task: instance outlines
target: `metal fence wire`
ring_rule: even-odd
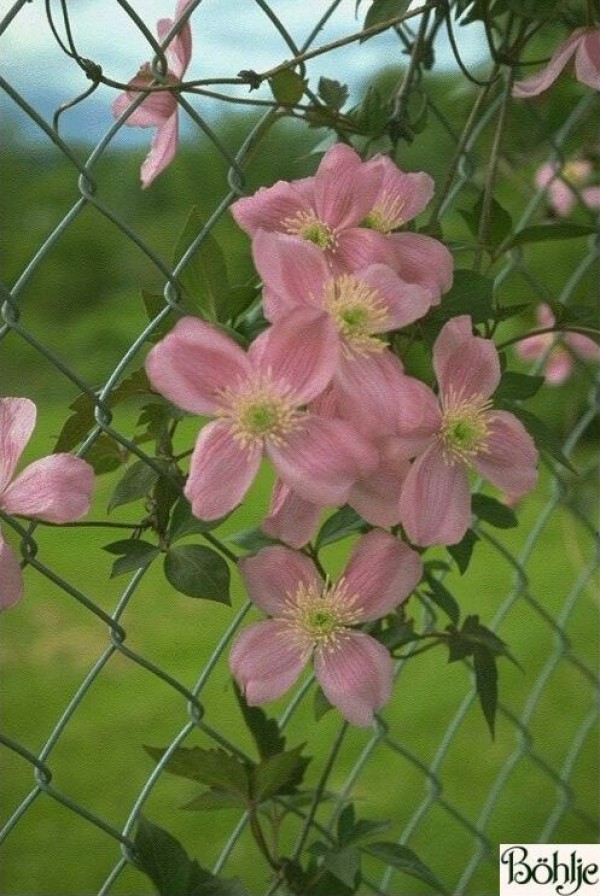
[[[239,875],[252,892],[268,892],[267,874],[257,870],[245,816],[226,810],[211,815],[179,811],[190,790],[163,770],[178,746],[199,744],[239,751],[245,742],[225,663],[229,643],[249,612],[239,589],[233,609],[167,596],[168,584],[150,567],[108,580],[86,554],[107,544],[105,529],[57,530],[7,519],[3,528],[24,559],[27,591],[22,607],[4,617],[4,732],[1,737],[4,768],[1,893],[149,893],[151,885],[130,862],[137,820],[141,812],[178,836],[200,864],[228,877]],[[594,550],[597,458],[589,433],[597,433],[597,386],[593,366],[578,365],[572,402],[560,391],[560,419],[569,421],[562,448],[579,472],[546,463],[535,499],[524,502],[519,528],[502,531],[479,525],[480,542],[465,578],[476,583],[479,604],[468,607],[506,641],[523,668],[502,664],[496,738],[492,742],[481,716],[469,665],[446,666],[438,656],[398,660],[394,707],[382,713],[373,729],[345,732],[316,821],[325,835],[350,799],[363,816],[391,822],[386,837],[415,849],[454,895],[496,893],[498,843],[593,842],[597,839],[597,556]],[[272,120],[282,112],[271,96],[234,83],[244,61],[223,60],[223,81],[209,87],[218,96],[176,95],[191,145],[211,147],[211,169],[193,171],[197,191],[213,194],[212,181],[228,183],[175,263],[168,260],[160,222],[170,198],[159,182],[140,197],[153,208],[154,226],[141,225],[130,195],[140,190],[130,166],[143,158],[144,147],[117,152],[127,121],[110,117],[111,75],[79,49],[77,27],[84,3],[4,0],[0,28],[7,152],[21,156],[29,184],[4,223],[6,244],[44,232],[18,271],[2,275],[1,393],[41,395],[41,424],[55,438],[57,395],[64,408],[81,393],[94,404],[93,426],[81,436],[78,453],[90,457],[98,443],[151,466],[157,462],[133,436],[134,411],[112,408],[112,396],[142,364],[153,337],[175,322],[179,297],[178,278],[192,252],[219,233],[230,204],[247,190]],[[561,259],[558,291],[534,252],[519,247],[509,252],[493,275],[504,294],[570,304],[574,295],[594,295],[598,271],[597,240],[574,239]],[[88,78],[76,104],[69,97],[54,120],[36,110],[36,99],[10,73],[32,6],[40,28],[54,28],[57,49]],[[463,141],[447,111],[424,93],[427,113],[457,159],[439,218],[461,208],[481,185],[502,103],[502,90],[471,84],[472,97],[481,96],[477,124]],[[88,285],[90,265],[113,267],[120,297],[109,306],[115,331],[124,317],[118,358],[107,327],[73,353],[69,332],[92,317],[44,316],[44,304],[62,288],[54,256],[67,244],[69,279]],[[262,17],[265,44],[273,35],[274,66],[323,46],[325,27],[347,1],[305,3],[308,36],[298,44],[285,24],[291,4],[200,2],[187,5],[199,59],[214,15],[251,7]],[[519,127],[537,133],[537,162],[563,160],[577,135],[592,133],[598,98],[579,92],[565,115],[544,121],[536,104],[522,103]],[[297,691],[278,720],[293,744],[309,738],[336,744],[340,722],[333,712],[314,723],[310,680]],[[520,146],[505,146],[497,175],[524,196],[518,229],[538,220],[548,197],[534,182]],[[83,133],[76,140],[61,137],[70,115],[90,101],[103,78],[107,131],[90,152]],[[415,894],[432,890],[380,863],[367,867],[360,892]],[[124,297],[142,268],[163,291],[150,319],[132,313]],[[106,2],[148,41],[147,55],[160,79],[161,48],[143,11],[122,0]],[[322,62],[337,51],[341,71],[365,50],[355,41],[316,56],[306,77],[312,90]],[[410,66],[405,50],[414,32],[411,19],[391,30],[398,42],[396,79]],[[49,211],[35,184],[50,184],[59,168],[63,173],[56,205]],[[446,624],[433,603],[423,600],[419,611],[423,627]],[[230,111],[250,100],[254,107],[225,135],[222,125]],[[106,231],[119,251],[114,258],[101,254],[100,235]],[[142,744],[168,748],[158,765],[150,762]],[[294,806],[296,829],[311,821],[308,806]],[[98,507],[106,507],[108,477],[100,477]],[[439,157],[430,172],[440,185],[447,173]],[[420,165],[400,149],[397,159],[427,170],[426,156]],[[35,136],[16,143],[11,131],[25,128]],[[314,762],[307,776],[315,787],[320,772]],[[460,576],[447,576],[460,599]],[[37,168],[43,148],[49,171]],[[378,37],[363,45],[373,54]],[[316,144],[325,131],[309,132]]]

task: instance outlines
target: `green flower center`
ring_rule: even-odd
[[[337,245],[337,236],[330,226],[325,222],[319,219],[314,211],[300,210],[296,215],[284,219],[282,223],[287,233],[300,236],[305,239],[311,242],[323,250],[334,250]]]
[[[475,456],[489,452],[487,442],[489,435],[489,430],[491,401],[476,396],[466,399],[461,399],[452,393],[445,403],[441,432],[441,436],[445,455],[450,459],[470,463]]]
[[[242,447],[254,446],[267,440],[276,445],[282,445],[287,435],[299,425],[303,413],[295,407],[295,403],[287,390],[279,384],[274,384],[269,376],[257,375],[237,391],[226,389],[221,394],[221,407],[215,412],[215,416],[227,420],[230,424],[233,436]]]
[[[288,624],[290,632],[304,647],[323,647],[327,649],[335,649],[343,639],[350,626],[357,624],[362,620],[362,612],[356,606],[360,595],[349,593],[343,577],[334,585],[307,585],[301,582],[293,595],[289,594],[283,616]]]
[[[352,275],[343,275],[327,281],[324,292],[324,306],[331,316],[341,336],[346,357],[353,358],[379,352],[385,350],[385,343],[375,335],[387,329],[388,310],[376,289]]]

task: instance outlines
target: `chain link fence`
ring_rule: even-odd
[[[108,541],[103,527],[57,531],[7,518],[3,526],[27,566],[27,594],[21,608],[4,619],[4,768],[1,893],[148,893],[149,883],[131,864],[135,825],[141,812],[178,835],[201,864],[225,875],[239,874],[253,892],[268,892],[267,877],[256,871],[246,817],[227,811],[204,816],[176,809],[190,795],[181,782],[163,774],[170,755],[181,745],[222,746],[239,756],[245,740],[223,657],[249,611],[237,584],[233,610],[167,596],[168,585],[152,566],[112,580],[88,559]],[[464,580],[451,571],[444,579],[468,612],[477,613],[507,642],[523,668],[506,663],[501,668],[499,718],[494,742],[481,719],[469,664],[447,665],[438,657],[399,659],[394,700],[371,731],[347,731],[330,713],[318,722],[314,737],[334,747],[329,799],[317,810],[316,823],[327,837],[346,802],[355,800],[364,816],[391,821],[390,838],[415,849],[454,895],[496,893],[497,849],[500,842],[594,842],[597,837],[597,556],[595,552],[597,391],[593,368],[579,363],[573,388],[548,406],[576,472],[547,462],[538,492],[521,507],[519,528],[500,532],[482,524],[477,531],[481,541]],[[126,121],[112,120],[106,106],[107,133],[91,151],[60,136],[71,106],[54,119],[37,111],[25,88],[10,83],[10,56],[0,79],[8,121],[35,129],[36,139],[17,148],[29,177],[28,192],[10,205],[15,215],[4,223],[6,243],[44,231],[30,255],[2,282],[1,393],[39,395],[42,430],[56,438],[56,407],[84,394],[94,405],[94,424],[81,438],[78,453],[89,458],[98,447],[154,467],[157,462],[132,433],[137,404],[116,408],[112,397],[142,364],[150,341],[176,320],[180,296],[178,278],[190,256],[222,227],[230,202],[250,188],[271,121],[282,111],[273,102],[231,89],[237,103],[250,96],[257,109],[226,135],[219,125],[232,103],[214,98],[208,120],[194,93],[178,93],[179,112],[202,145],[210,145],[214,169],[193,171],[198,193],[214,179],[229,185],[206,214],[204,224],[173,265],[159,226],[168,195],[157,183],[157,200],[146,194],[157,226],[140,228],[130,194],[139,189],[133,171],[146,149],[116,152]],[[574,295],[594,295],[598,273],[598,241],[585,237],[557,250],[558,275],[546,268],[547,259],[524,247],[511,250],[494,273],[499,290],[514,302],[552,299],[568,306]],[[453,216],[481,183],[503,95],[493,87],[469,85],[471,100],[480,97],[478,124],[462,141],[452,116],[432,98],[423,100],[449,160],[454,152],[457,165],[437,216]],[[78,322],[62,309],[54,324],[42,308],[62,286],[54,258],[63,241],[69,248],[69,277],[87,285],[89,265],[116,265],[117,297],[106,305],[121,332],[116,345],[101,331],[73,350],[69,332]],[[582,93],[550,132],[535,103],[519,108],[521,132],[535,132],[537,162],[565,160],[574,141],[592,135],[598,99]],[[498,177],[523,198],[517,229],[538,221],[548,204],[547,191],[535,187],[527,146],[507,145],[502,153]],[[307,5],[314,26],[303,45],[291,38],[277,4],[248,0],[264,17],[265,42],[275,30],[288,49],[272,65],[322,45],[320,32],[340,2]],[[41,28],[51,23],[71,60],[96,85],[93,63],[79,55],[75,37],[79,4],[35,2]],[[313,736],[312,681],[301,687],[278,718],[293,743]],[[431,889],[377,863],[367,866],[361,892],[417,894]],[[67,171],[50,214],[35,193],[45,174],[35,167],[42,146],[49,161]],[[3,3],[0,42],[13,47],[29,2]],[[133,303],[141,270],[147,283],[161,283],[163,294],[150,319]],[[161,50],[132,6],[120,0],[112,4],[148,39],[148,59]],[[213,10],[199,2],[190,14],[198,57],[202,52],[202,30]],[[445,623],[434,604],[423,596],[419,612],[424,629]],[[398,162],[418,169],[419,139],[398,152]],[[93,237],[107,231],[119,251],[107,259]],[[142,744],[168,747],[159,764],[150,764]],[[99,477],[97,507],[101,516],[109,494],[108,477]],[[293,806],[299,832],[313,821],[306,805]],[[362,44],[346,44],[340,66],[360,56]],[[409,22],[396,28],[400,55],[412,32]],[[440,185],[447,173],[437,155],[432,172]],[[82,306],[103,301],[88,293],[75,311],[86,321]],[[228,16],[236,5],[216,2]],[[226,78],[239,71],[227,61]],[[313,761],[313,787],[321,773]]]

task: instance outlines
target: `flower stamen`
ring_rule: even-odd
[[[492,402],[476,395],[464,399],[451,390],[444,403],[444,409],[440,436],[442,441],[444,457],[449,462],[460,461],[469,465],[476,456],[489,453],[488,443],[490,418],[489,411],[492,406]]]
[[[357,606],[360,596],[356,593],[349,593],[346,581],[342,578],[334,585],[325,584],[321,586],[299,583],[293,595],[288,593],[284,611],[282,617],[287,623],[290,635],[306,647],[336,650],[344,639],[350,627],[362,621],[363,613]]]
[[[292,235],[297,235],[313,243],[323,250],[335,250],[337,243],[337,236],[330,226],[325,222],[319,219],[314,210],[300,210],[294,215],[283,220],[283,225],[287,232]]]
[[[267,441],[279,447],[284,444],[287,434],[298,426],[302,413],[297,408],[289,391],[280,384],[275,384],[269,374],[257,376],[235,390],[228,388],[221,391],[222,406],[215,412],[215,416],[229,421],[233,437],[243,449]]]
[[[402,226],[405,222],[402,213],[406,204],[406,200],[398,195],[393,193],[389,190],[385,190],[376,204],[372,209],[364,220],[361,226],[386,234]]]
[[[342,338],[344,355],[349,358],[377,353],[385,350],[385,343],[373,333],[385,331],[389,316],[388,310],[376,289],[352,275],[344,275],[327,280],[324,291],[324,306],[331,316]]]

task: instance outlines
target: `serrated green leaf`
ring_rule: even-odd
[[[461,575],[466,571],[469,565],[475,545],[479,540],[479,538],[472,529],[468,529],[460,543],[449,545],[446,548],[457,565]]]
[[[200,534],[215,529],[226,519],[228,515],[215,520],[207,521],[199,519],[193,515],[190,503],[184,496],[180,496],[177,500],[172,509],[168,533],[170,542],[173,542],[183,537],[195,534]]]
[[[391,109],[389,102],[382,98],[380,91],[374,85],[370,85],[361,104],[348,112],[347,116],[357,133],[366,136],[378,136],[383,132],[389,120]]]
[[[265,759],[283,752],[285,748],[286,740],[281,733],[276,720],[268,718],[265,712],[259,706],[249,706],[239,687],[234,681],[234,692],[247,726],[256,745],[260,758]]]
[[[103,549],[112,554],[120,556],[113,565],[111,573],[111,578],[121,574],[143,568],[149,565],[156,556],[160,553],[160,549],[155,545],[139,539],[130,539],[117,541],[103,547]]]
[[[182,846],[171,834],[140,816],[138,820],[135,841],[135,863],[139,870],[146,874],[155,886],[159,896],[228,896],[248,896],[247,892],[237,879],[222,879],[203,868],[194,860],[190,859]]]
[[[251,771],[251,791],[254,801],[259,803],[278,795],[283,795],[295,792],[302,782],[310,758],[301,756],[301,752],[305,745],[303,744],[291,750],[273,755],[263,760]]]
[[[210,811],[226,809],[234,809],[247,808],[247,802],[239,794],[217,788],[213,788],[205,791],[197,795],[180,806],[181,809],[192,811]]]
[[[283,69],[268,79],[273,94],[278,103],[285,105],[294,105],[298,103],[302,97],[306,87],[306,83],[299,74],[291,69]]]
[[[212,549],[201,545],[187,544],[170,548],[166,554],[164,564],[165,575],[170,584],[178,591],[191,597],[214,601],[230,605],[230,573],[228,565],[224,559]]]
[[[511,216],[500,204],[496,199],[492,198],[488,206],[485,234],[485,245],[489,248],[496,248],[513,232],[513,224]],[[460,213],[474,236],[478,238],[482,227],[482,217],[484,213],[484,196],[483,192],[471,210],[460,210]]]
[[[340,849],[334,848],[327,851],[322,857],[322,866],[335,878],[353,891],[358,885],[360,879],[361,861],[361,856],[357,849],[350,847],[346,847]]]
[[[457,625],[460,618],[460,608],[454,597],[444,585],[430,573],[425,572],[425,580],[429,589],[428,596],[439,608],[443,610],[450,619],[453,624]]]
[[[597,231],[594,226],[583,225],[574,223],[564,222],[557,223],[533,225],[522,230],[516,233],[508,244],[507,249],[533,242],[561,240],[584,237],[594,235]]]
[[[442,886],[433,873],[420,859],[415,852],[407,847],[391,842],[382,841],[360,847],[361,851],[376,858],[398,870],[427,883],[440,894],[447,894],[447,890]]]
[[[498,688],[497,681],[498,677],[495,656],[493,652],[482,646],[477,646],[473,652],[473,658],[477,692],[482,710],[490,731],[492,738],[494,738],[495,721],[498,697]]]
[[[347,100],[349,95],[348,85],[342,84],[338,81],[321,76],[318,83],[318,94],[325,104],[332,110],[339,111]]]
[[[207,232],[201,242],[194,250],[178,276],[178,280],[186,295],[193,300],[204,317],[209,321],[227,320],[227,311],[228,297],[230,289],[224,255],[215,237]],[[177,265],[204,227],[204,223],[197,208],[193,206],[183,230],[178,239],[174,250],[173,263]]]
[[[109,501],[108,508],[109,513],[117,507],[143,498],[147,496],[159,478],[158,473],[143,460],[139,460],[130,465],[123,476],[117,484]]]
[[[176,749],[170,757],[165,767],[167,772],[238,796],[246,806],[250,798],[250,768],[235,756],[221,749],[206,749],[198,747],[186,748],[181,747]],[[145,751],[157,762],[161,760],[167,749],[144,745]]]
[[[345,846],[380,832],[390,827],[389,821],[382,822],[365,819],[355,820],[354,804],[349,803],[340,814],[337,825],[337,840],[340,846]]]
[[[346,505],[334,513],[326,520],[320,529],[315,541],[315,548],[319,550],[328,545],[336,542],[352,534],[368,531],[372,527],[351,507]]]
[[[525,400],[535,395],[544,383],[545,379],[543,376],[536,376],[513,372],[505,371],[502,376],[499,385],[494,394],[494,399],[507,400]]]
[[[495,527],[504,529],[518,526],[518,520],[515,513],[511,508],[494,498],[490,496],[482,494],[473,494],[471,500],[472,513],[477,517]]]

